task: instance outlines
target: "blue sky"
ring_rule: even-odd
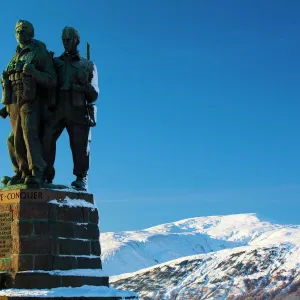
[[[98,103],[98,126],[92,130],[91,163],[89,182],[90,191],[94,193],[101,215],[101,231],[113,231],[139,229],[184,218],[199,216],[254,212],[262,219],[284,224],[300,224],[300,218],[300,40],[299,1],[166,1],[161,0],[143,1],[132,0],[92,1],[26,1],[1,2],[0,22],[2,35],[0,65],[2,71],[15,50],[14,26],[18,18],[31,21],[35,27],[36,38],[42,40],[58,56],[63,50],[60,39],[62,28],[67,25],[76,27],[81,35],[80,51],[83,56],[86,40],[91,44],[91,57],[98,67],[100,92]],[[68,184],[73,180],[71,154],[65,133],[58,142],[57,173],[56,182]],[[5,143],[10,127],[8,120],[2,120],[0,133],[2,165],[1,174],[10,176],[12,172]]]

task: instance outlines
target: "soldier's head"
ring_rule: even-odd
[[[75,28],[66,26],[63,30],[62,33],[62,40],[64,47],[66,53],[75,53],[77,50],[77,46],[79,45],[80,41],[80,37],[78,32]]]
[[[30,43],[34,36],[34,29],[33,25],[29,22],[24,20],[18,20],[15,27],[15,31],[16,39],[19,45],[25,45],[29,43]]]

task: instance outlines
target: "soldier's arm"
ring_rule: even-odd
[[[86,85],[85,91],[87,98],[88,102],[91,103],[95,102],[97,99],[99,94],[98,79],[98,75],[96,66],[94,63],[90,63],[91,66],[89,72],[89,79],[87,84]]]
[[[33,75],[38,83],[44,87],[49,88],[55,87],[57,83],[57,78],[54,65],[53,59],[51,54],[46,50],[43,54],[42,60],[44,64],[44,71],[42,72],[35,69]]]

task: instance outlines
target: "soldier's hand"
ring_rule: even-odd
[[[89,75],[87,71],[84,69],[79,69],[77,74],[78,80],[81,85],[83,85],[87,84],[88,80],[88,75]]]
[[[25,63],[23,69],[23,73],[27,75],[34,75],[35,70],[36,70],[34,65],[33,64],[29,64]]]
[[[8,116],[7,108],[5,106],[1,109],[0,110],[0,117],[4,119]]]

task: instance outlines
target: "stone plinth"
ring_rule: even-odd
[[[75,287],[85,285],[108,286],[108,276],[92,276],[66,275],[56,274],[50,271],[56,270],[101,269],[100,248],[98,222],[98,212],[93,203],[93,194],[62,191],[57,191],[42,189],[37,190],[27,189],[17,189],[19,190],[0,191],[0,273],[0,288],[49,288],[70,286]]]

